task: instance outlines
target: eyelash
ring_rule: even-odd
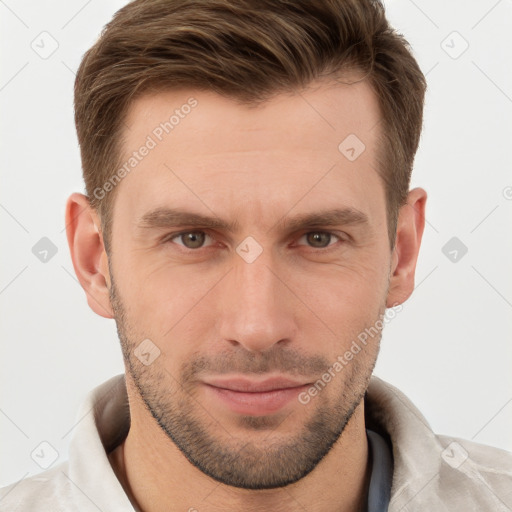
[[[214,240],[214,237],[204,230],[188,230],[166,235],[162,240],[163,244],[173,243],[173,240],[183,235],[191,233],[203,233],[205,234]],[[338,239],[339,242],[348,242],[349,236],[345,234],[342,237],[341,235],[330,231],[318,230],[311,230],[303,233],[299,238],[300,239],[309,234],[327,234]],[[326,252],[337,244],[333,243],[325,247],[315,248],[317,247],[308,246],[310,250]],[[181,246],[185,252],[198,252],[202,249],[207,249],[212,246],[204,246],[194,249],[188,248],[182,244],[176,244]]]

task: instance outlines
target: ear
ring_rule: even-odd
[[[66,228],[68,243],[75,272],[78,279],[86,294],[89,306],[95,313],[106,318],[114,318],[109,296],[110,280],[107,255],[104,247],[99,218],[96,212],[91,206],[87,196],[74,192],[68,199],[66,206]]]
[[[426,191],[421,188],[415,188],[409,192],[406,204],[401,208],[398,216],[396,241],[392,256],[391,274],[386,306],[391,307],[401,304],[407,300],[414,290],[415,278],[415,270],[425,223],[425,209],[427,197]]]

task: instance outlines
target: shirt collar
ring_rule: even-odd
[[[120,375],[110,379],[93,390],[82,405],[78,415],[79,420],[71,441],[69,450],[68,477],[73,485],[73,492],[84,495],[100,510],[112,512],[122,512],[135,510],[116,476],[108,459],[107,453],[113,449],[127,434],[130,422],[128,403],[124,375]]]

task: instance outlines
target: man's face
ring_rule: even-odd
[[[377,100],[367,82],[352,85],[322,86],[301,95],[278,96],[257,108],[250,109],[208,91],[167,92],[140,98],[132,106],[127,119],[124,144],[126,160],[150,138],[156,143],[119,184],[113,214],[112,249],[109,260],[111,276],[111,298],[127,368],[127,377],[158,424],[192,463],[213,478],[230,485],[255,489],[288,485],[309,473],[330,450],[364,395],[378,352],[379,336],[372,338],[313,396],[307,391],[349,349],[360,333],[373,326],[385,311],[391,260],[387,229],[384,185],[376,172]],[[180,110],[180,119],[168,134],[157,128],[193,96],[198,105]],[[217,225],[180,219],[179,212],[210,217]],[[338,147],[352,133],[366,145],[364,151],[351,140]],[[305,218],[330,214],[331,221]]]

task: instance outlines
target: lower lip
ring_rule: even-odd
[[[277,412],[294,399],[303,391],[308,387],[307,385],[298,387],[273,390],[262,392],[242,392],[206,385],[206,389],[215,397],[227,406],[234,412],[240,414],[254,416],[259,416],[271,414]]]

